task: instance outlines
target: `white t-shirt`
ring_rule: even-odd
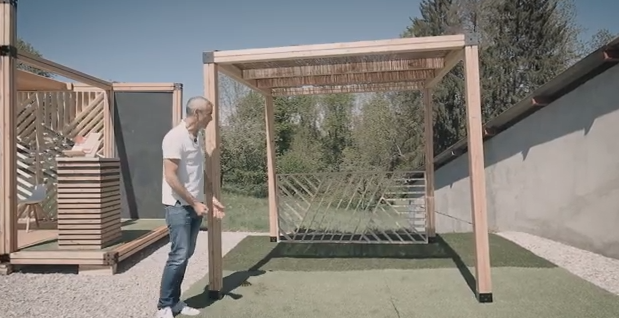
[[[178,159],[180,160],[177,174],[181,183],[189,193],[201,202],[205,202],[204,187],[204,162],[205,158],[198,141],[187,130],[185,121],[182,121],[180,124],[170,130],[165,136],[162,143],[163,159]],[[166,181],[163,175],[162,182],[162,203],[165,205],[175,205],[177,200],[183,205],[190,205],[176,193],[172,189]]]

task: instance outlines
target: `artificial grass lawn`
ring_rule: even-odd
[[[474,247],[472,234],[462,234],[447,234],[440,237],[438,243],[427,245],[398,245],[308,244],[277,244],[269,242],[268,237],[250,236],[242,241],[224,257],[224,291],[227,295],[223,300],[213,303],[206,296],[208,276],[192,286],[183,296],[189,305],[204,309],[201,317],[268,317],[272,318],[307,317],[364,317],[501,318],[513,317],[524,318],[564,318],[577,317],[616,318],[619,311],[619,298],[573,275],[511,242],[495,235],[490,235],[494,304],[478,304],[470,287],[475,283],[469,267],[474,264]]]
[[[268,237],[262,236],[249,236],[242,241],[224,257],[224,269],[232,271],[254,270],[277,271],[336,271],[355,270],[440,268],[474,266],[474,238],[471,232],[439,235],[437,243],[431,244],[392,245],[380,244],[338,244],[316,243],[284,243],[280,244],[270,243]],[[496,235],[490,234],[491,263],[493,267],[555,267],[555,265],[508,240]]]

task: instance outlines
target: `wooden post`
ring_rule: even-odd
[[[104,133],[103,140],[104,144],[103,153],[106,158],[113,158],[116,156],[115,133],[114,128],[115,120],[114,122],[115,100],[115,94],[113,89],[104,92],[108,96],[104,101]]]
[[[205,182],[206,203],[209,209],[208,216],[208,239],[209,261],[209,289],[208,294],[210,299],[219,299],[223,296],[221,292],[223,286],[222,249],[221,235],[222,237],[221,219],[216,218],[213,211],[212,198],[214,197],[221,201],[221,180],[220,147],[221,143],[219,121],[218,67],[215,63],[204,63],[204,73],[205,97],[213,104],[212,116],[212,120],[206,128],[205,137],[206,164],[205,171],[208,177],[204,179],[211,182]]]
[[[270,242],[278,242],[279,235],[278,222],[278,213],[277,190],[275,148],[275,143],[274,104],[272,95],[265,95],[265,111],[266,133],[267,166],[269,212],[269,226]]]
[[[424,125],[425,167],[426,183],[425,187],[426,205],[426,226],[428,241],[432,243],[435,242],[436,237],[435,214],[435,203],[434,192],[435,188],[434,175],[434,156],[433,133],[433,110],[432,99],[433,93],[431,89],[424,89],[423,94],[424,116]]]
[[[174,83],[173,96],[173,126],[175,126],[179,124],[182,119],[182,112],[183,114],[182,106],[183,100],[182,102],[183,96],[183,85],[180,83],[176,83],[175,85]]]
[[[16,115],[17,93],[15,83],[16,58],[17,54],[16,46],[16,11],[17,1],[11,0],[9,1],[0,1],[0,17],[4,18],[0,22],[0,126],[2,130],[0,142],[0,272],[6,273],[10,272],[7,255],[17,250],[17,214],[16,159]]]
[[[467,127],[469,168],[471,193],[471,202],[473,226],[475,240],[476,266],[476,293],[479,302],[485,303],[493,301],[492,292],[487,214],[485,175],[482,122],[479,65],[478,45],[467,45],[464,50]]]

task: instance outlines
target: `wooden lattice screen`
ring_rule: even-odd
[[[57,179],[55,157],[74,145],[74,138],[79,135],[84,136],[92,132],[102,133],[102,140],[98,153],[103,155],[104,143],[104,110],[108,105],[107,93],[102,91],[74,91],[69,92],[18,92],[17,127],[17,179],[18,195],[20,199],[28,198],[36,184],[46,184],[48,191],[47,198],[42,207],[51,221],[56,218],[56,185]]]

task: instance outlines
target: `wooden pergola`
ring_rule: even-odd
[[[220,131],[219,115],[218,72],[222,73],[265,95],[265,108],[270,226],[271,241],[277,242],[279,238],[277,193],[275,161],[273,96],[420,90],[425,104],[425,152],[427,232],[430,238],[435,237],[433,138],[432,90],[455,65],[463,59],[466,77],[466,98],[469,166],[471,187],[471,204],[476,251],[476,291],[479,302],[492,302],[492,295],[487,220],[481,111],[478,45],[477,37],[469,35],[441,36],[280,47],[207,52],[203,53],[205,95],[214,105],[212,122],[207,128],[205,144],[207,155],[206,172],[210,181],[205,184],[205,189],[209,203],[212,196],[219,198],[221,194]],[[223,285],[222,270],[221,221],[210,212],[208,216],[209,232],[209,294],[211,298],[220,298]]]

